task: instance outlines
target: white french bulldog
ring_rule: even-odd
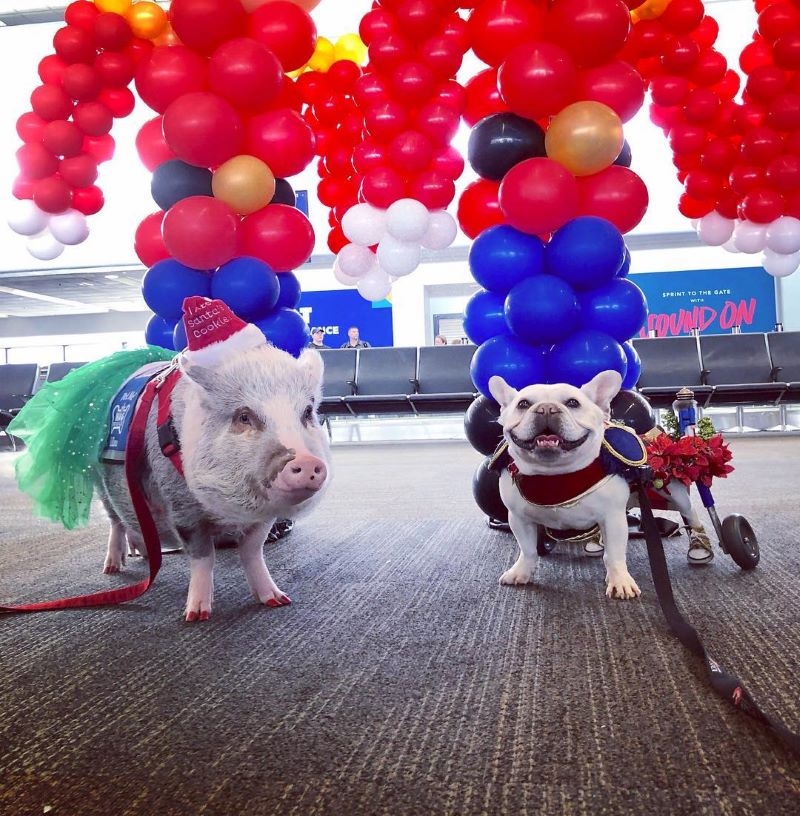
[[[610,402],[620,389],[621,377],[616,371],[603,371],[580,388],[567,384],[535,384],[517,391],[497,375],[489,379],[489,390],[502,409],[499,417],[510,454],[518,471],[514,477],[508,469],[502,471],[499,484],[501,497],[509,512],[509,524],[521,549],[516,563],[499,578],[504,585],[531,583],[539,536],[544,535],[543,527],[559,530],[586,530],[598,525],[605,548],[606,596],[624,599],[640,596],[640,590],[626,567],[628,532],[626,512],[630,491],[627,481],[619,475],[604,475],[597,463],[604,435],[604,421],[610,416]],[[578,495],[550,502],[547,496],[564,494],[562,474],[572,474],[566,489],[578,489]]]

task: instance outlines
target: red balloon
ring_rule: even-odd
[[[366,110],[364,116],[365,128],[373,138],[386,143],[408,128],[410,123],[410,117],[406,107],[399,102],[387,99],[387,101],[374,105]]]
[[[138,69],[139,66],[150,57],[155,47],[152,41],[140,39],[137,38],[132,40],[124,50],[124,54],[128,56],[133,62],[135,69]]]
[[[298,76],[296,82],[296,87],[305,104],[313,106],[331,97],[332,90],[328,75],[313,71],[307,71]],[[353,91],[355,94],[355,87]]]
[[[706,49],[699,54],[691,69],[686,75],[688,79],[700,86],[715,86],[723,81],[727,84],[718,90],[726,91],[732,86],[733,80],[727,76],[729,72],[735,77],[736,87],[730,97],[731,98],[735,95],[740,80],[738,74],[734,71],[729,71],[726,58],[720,53],[712,49]]]
[[[301,113],[303,108],[303,101],[295,82],[289,76],[284,76],[282,88],[280,93],[270,106],[269,109],[274,110],[285,108]]]
[[[291,206],[280,204],[272,204],[243,219],[241,226],[242,254],[257,257],[264,261],[276,272],[292,271],[306,262],[313,252],[314,244],[314,233],[310,222],[302,212]]]
[[[197,269],[213,269],[230,260],[238,254],[240,218],[229,205],[222,201],[209,196],[190,196],[177,202],[165,213],[162,225],[162,232],[165,246],[171,256],[185,265]]]
[[[699,87],[692,90],[689,94],[684,107],[684,114],[688,122],[693,123],[703,123],[708,122],[714,118],[718,111],[720,106],[720,98],[712,89]]]
[[[377,167],[364,174],[361,185],[361,197],[367,202],[378,208],[386,209],[394,202],[406,196],[406,186],[402,175],[392,168],[386,167]]]
[[[388,151],[386,146],[371,139],[366,138],[354,147],[352,161],[353,167],[358,174],[363,175],[376,168],[382,167],[386,165],[388,161]]]
[[[72,207],[85,215],[93,215],[100,211],[104,204],[104,197],[101,189],[94,185],[81,188],[76,188],[73,192]]]
[[[708,49],[712,47],[716,41],[719,33],[719,26],[715,19],[711,17],[704,16],[693,30],[687,31],[690,35],[698,44],[703,49]]]
[[[45,212],[54,214],[63,212],[71,207],[73,196],[73,190],[66,182],[57,176],[51,176],[34,182],[32,195],[34,203]]]
[[[136,66],[132,56],[124,51],[104,51],[97,56],[93,67],[102,85],[109,87],[127,87],[133,79]]]
[[[399,30],[405,35],[414,40],[419,40],[429,36],[435,32],[439,25],[440,19],[440,12],[436,5],[428,0],[407,0],[394,8],[394,14]]]
[[[473,50],[480,60],[495,67],[505,60],[507,54],[518,45],[526,44],[539,39],[543,31],[547,8],[545,4],[535,5],[524,0],[483,0],[471,13],[468,22],[468,29]]]
[[[725,188],[717,199],[715,204],[715,208],[724,218],[734,219],[738,218],[738,208],[740,196],[728,188]]]
[[[580,177],[578,181],[579,193],[579,215],[592,215],[608,219],[623,234],[633,229],[641,220],[646,212],[649,200],[647,188],[641,178],[628,168],[616,165],[612,165],[596,174]]]
[[[363,108],[369,108],[375,105],[385,102],[389,99],[389,90],[388,81],[381,75],[370,73],[364,73],[357,81],[353,93],[354,98],[359,106]],[[308,75],[301,75],[301,79]]]
[[[720,195],[726,179],[702,169],[693,169],[687,173],[684,182],[685,189],[688,196],[695,200],[703,201],[710,200],[712,205],[706,212],[713,208],[713,202]],[[692,218],[699,217],[690,215],[686,217]],[[681,210],[685,216],[687,214]]]
[[[466,92],[463,86],[455,80],[451,79],[438,86],[435,93],[434,101],[450,107],[461,115],[466,105]]]
[[[769,163],[765,172],[765,181],[772,188],[782,193],[792,192],[800,187],[800,156],[788,154],[783,154]]]
[[[94,20],[100,12],[96,5],[88,0],[76,0],[66,7],[64,15],[65,21],[68,25],[74,26],[88,31],[92,30]]]
[[[310,15],[303,9],[288,0],[274,0],[258,8],[247,17],[247,32],[249,36],[263,44],[276,55],[286,72],[295,70],[305,65],[314,53],[317,39],[316,27]],[[196,0],[183,0],[192,3]]]
[[[606,105],[616,112],[623,122],[629,121],[641,108],[644,102],[645,92],[644,82],[639,72],[628,63],[620,60],[614,60],[604,64],[585,69],[579,76],[577,97],[582,100],[596,101]]]
[[[758,31],[768,42],[775,42],[784,32],[800,30],[800,10],[789,3],[783,2],[775,2],[763,9],[758,16]]]
[[[570,53],[577,64],[585,66],[596,65],[610,60],[624,45],[630,28],[630,12],[622,0],[558,0],[550,9],[547,15],[547,37]]]
[[[760,165],[766,164],[781,154],[783,147],[783,140],[779,134],[767,127],[759,126],[745,132],[742,138],[740,149],[741,156],[747,164]]]
[[[752,71],[745,85],[745,91],[748,101],[754,101],[761,104],[767,103],[783,92],[786,86],[786,78],[783,70],[773,65],[759,66]]]
[[[160,260],[168,258],[169,254],[165,246],[162,231],[162,224],[165,212],[159,211],[144,218],[136,229],[134,240],[134,252],[145,267],[150,267]]]
[[[244,33],[247,17],[246,13],[239,0],[171,0],[169,11],[169,20],[180,41],[193,50],[205,54],[210,54],[217,46],[226,41],[240,36]]]
[[[548,158],[530,158],[519,163],[506,173],[499,187],[499,203],[507,222],[517,229],[530,234],[537,235],[554,231],[576,215],[578,203],[578,189],[575,177],[562,165]]]
[[[315,141],[314,132],[296,111],[283,108],[261,114],[250,119],[247,125],[245,140],[245,150],[265,162],[276,176],[283,178],[298,174],[312,161],[315,151]]]
[[[202,167],[216,167],[239,153],[244,139],[244,126],[236,110],[223,98],[209,92],[197,92],[183,95],[170,104],[163,116],[163,131],[165,140],[177,157],[190,164]]]
[[[94,60],[97,52],[95,40],[91,33],[83,29],[72,26],[65,26],[57,31],[52,39],[55,52],[66,64],[79,63],[77,62],[91,64]]]
[[[796,71],[800,66],[800,30],[788,31],[777,39],[773,46],[773,56],[775,64],[781,69],[789,71]]]
[[[86,187],[91,185],[96,181],[98,174],[98,166],[96,160],[91,156],[82,152],[80,155],[62,159],[58,166],[58,171],[61,177],[69,184],[74,187]]]
[[[436,76],[428,66],[418,61],[409,61],[401,64],[394,69],[389,78],[389,85],[393,98],[409,108],[414,108],[429,100],[432,96],[436,86]]]
[[[18,148],[15,155],[20,170],[23,176],[31,180],[37,180],[46,178],[56,173],[58,169],[58,158],[49,150],[40,143],[32,142]]]
[[[63,81],[63,76],[68,64],[56,54],[50,54],[42,59],[38,65],[38,74],[44,84],[60,86]]]
[[[342,248],[350,242],[339,225],[335,225],[329,232],[327,240],[327,246],[333,254],[337,254]]]
[[[466,187],[461,193],[457,208],[457,220],[462,231],[469,239],[474,239],[482,232],[490,227],[505,223],[505,218],[499,204],[499,182],[479,179]]]
[[[684,154],[689,155],[698,154],[703,148],[706,142],[707,136],[706,129],[698,125],[690,124],[680,124],[672,127],[669,131],[669,142],[672,149],[675,154]]]
[[[678,208],[679,212],[687,218],[692,219],[698,219],[712,211],[715,207],[715,199],[700,199],[692,197],[688,192],[683,194],[679,197]]]
[[[570,55],[557,45],[542,41],[520,45],[511,51],[498,72],[498,82],[501,95],[511,111],[527,118],[536,119],[557,113],[576,98],[577,86],[577,71]]]
[[[108,134],[95,136],[87,135],[84,140],[83,150],[95,159],[98,164],[110,160],[113,156],[115,148],[115,142],[112,136]]]
[[[455,197],[456,190],[453,180],[441,173],[434,170],[429,170],[418,174],[409,180],[407,187],[407,197],[418,200],[430,210],[445,209]]]
[[[106,105],[99,101],[79,103],[74,109],[73,118],[76,125],[86,134],[90,136],[101,136],[109,133],[113,124],[113,114]]]
[[[207,87],[207,72],[206,61],[200,56],[184,46],[159,46],[154,48],[149,55],[137,68],[135,76],[135,87],[142,100],[151,108],[162,114],[173,101],[186,94],[202,91]]]
[[[407,175],[413,174],[421,171],[428,167],[433,157],[433,146],[427,137],[418,131],[410,130],[399,134],[388,144],[388,158],[392,166],[402,174]]]
[[[73,103],[70,97],[62,88],[52,85],[42,85],[33,90],[30,99],[33,112],[42,119],[48,121],[67,118],[71,115],[73,108]]]
[[[739,205],[739,217],[755,223],[770,223],[784,214],[784,199],[779,192],[766,188],[757,188],[746,194]]]
[[[164,139],[164,133],[161,125],[163,117],[157,116],[143,124],[136,135],[136,150],[143,165],[152,172],[159,165],[171,159],[177,158]]]
[[[454,146],[447,146],[442,149],[436,154],[432,160],[430,169],[434,170],[453,180],[457,179],[463,174],[465,167],[465,160],[459,151]]]
[[[664,27],[672,33],[679,34],[691,33],[699,26],[705,12],[702,0],[672,0],[660,17],[660,21]]]
[[[399,33],[394,32],[384,38],[373,41],[368,50],[369,63],[372,68],[383,74],[389,74],[401,65],[413,59],[415,52],[413,45]]]
[[[437,102],[432,102],[419,108],[414,118],[415,128],[423,134],[432,142],[437,145],[444,146],[448,145],[457,133],[460,123],[460,118],[457,112],[450,107]]]
[[[62,88],[76,101],[88,101],[97,97],[102,87],[101,79],[94,68],[82,63],[76,63],[66,67],[62,77]]]
[[[277,98],[283,89],[284,75],[280,61],[265,45],[253,39],[241,37],[222,43],[214,52],[209,61],[209,78],[211,90],[225,98],[237,108],[253,111],[266,110]]]
[[[35,142],[41,140],[41,134],[46,122],[46,121],[36,114],[31,111],[21,114],[16,123],[16,131],[20,138],[25,142]]]
[[[740,196],[744,196],[749,192],[764,185],[764,172],[763,168],[757,166],[741,163],[735,165],[731,170],[729,176],[729,184],[732,190]]]
[[[784,93],[772,100],[767,109],[766,121],[769,126],[779,131],[796,131],[800,126],[800,94],[794,93]]]
[[[707,142],[703,150],[701,158],[701,163],[702,167],[712,173],[727,175],[736,161],[738,156],[736,148],[728,139],[720,138],[714,138]]]
[[[340,177],[329,177],[322,178],[317,187],[318,199],[325,206],[331,208],[344,205],[351,206],[357,202],[358,187],[356,183]]]
[[[93,25],[94,39],[98,46],[108,51],[118,51],[124,48],[130,41],[133,35],[130,27],[125,18],[115,13],[107,12],[102,12],[95,19]]]
[[[56,156],[69,157],[76,156],[81,152],[82,148],[84,135],[82,131],[75,123],[64,120],[55,120],[45,125],[42,134],[42,143],[44,147]]]
[[[472,128],[479,121],[489,115],[506,111],[508,107],[503,100],[497,85],[497,69],[486,69],[473,76],[465,85],[466,102],[463,114],[464,121]]]
[[[690,90],[690,81],[684,77],[668,75],[655,76],[650,83],[650,89],[653,103],[658,106],[663,107],[670,107],[678,105],[683,105],[687,98]]]
[[[418,54],[421,59],[433,72],[440,80],[456,75],[462,64],[464,51],[454,39],[446,36],[435,36],[424,41],[417,49]]]
[[[350,60],[342,59],[334,62],[330,67],[325,75],[330,86],[341,94],[352,94],[356,85],[362,74],[362,69],[355,63]]]
[[[767,66],[772,64],[772,56],[770,47],[762,38],[749,43],[743,48],[739,58],[739,65],[743,72],[748,75],[757,68],[763,66]]]
[[[20,175],[12,181],[12,195],[17,199],[31,200],[33,197],[33,190],[35,181]]]
[[[362,17],[359,26],[359,34],[361,39],[368,47],[376,40],[385,39],[388,34],[393,33],[396,29],[395,16],[385,8],[379,7],[374,7]]]
[[[135,106],[135,98],[132,92],[126,87],[119,87],[115,88],[105,88],[100,92],[99,99],[111,112],[114,118],[123,118],[131,114]]]

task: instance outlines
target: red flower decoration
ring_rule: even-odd
[[[688,486],[698,481],[706,486],[710,487],[714,477],[724,478],[735,469],[728,463],[732,458],[732,453],[720,434],[716,434],[708,439],[697,436],[686,436],[676,440],[664,433],[645,441],[648,453],[648,463],[653,473],[653,482],[661,481],[665,485],[672,479],[676,479]]]

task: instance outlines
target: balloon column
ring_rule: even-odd
[[[758,18],[757,30],[739,56],[739,66],[746,77],[741,102],[734,101],[740,86],[740,77],[714,47],[719,28],[713,17],[706,16],[702,0],[672,0],[668,3],[646,3],[631,14],[634,24],[625,54],[647,80],[652,95],[651,118],[668,136],[679,178],[685,189],[678,207],[687,218],[695,219],[698,236],[707,244],[745,253],[762,253],[762,265],[775,278],[792,274],[800,265],[800,39],[800,8],[788,0],[754,0]]]
[[[170,35],[141,62],[135,77],[137,92],[158,115],[142,126],[135,143],[142,162],[152,172],[151,191],[158,210],[145,218],[136,229],[135,251],[147,270],[143,280],[143,297],[155,314],[145,332],[150,343],[178,349],[185,346],[180,304],[187,295],[205,295],[224,300],[238,316],[257,324],[272,343],[296,355],[309,342],[308,329],[296,308],[301,291],[293,273],[313,252],[314,234],[308,218],[294,206],[294,192],[284,178],[299,173],[313,160],[316,135],[300,114],[302,101],[288,73],[303,67],[315,51],[316,28],[307,10],[316,3],[284,0],[172,0],[169,11]]]
[[[629,10],[621,0],[561,0],[533,3],[511,0],[479,0],[468,21],[473,50],[491,68],[470,91],[470,110],[490,113],[477,121],[470,134],[468,158],[480,180],[463,191],[457,214],[463,230],[474,239],[469,256],[470,270],[482,289],[471,298],[465,310],[464,329],[477,346],[471,372],[477,389],[489,399],[488,378],[498,373],[516,388],[535,382],[568,382],[580,386],[605,368],[619,371],[627,388],[637,381],[640,365],[630,340],[644,325],[647,306],[642,292],[627,276],[631,259],[622,236],[640,221],[648,204],[646,186],[627,165],[631,159],[623,136],[623,122],[631,118],[644,102],[644,84],[634,69],[619,59],[630,28]],[[496,87],[488,81],[496,73]]]
[[[97,183],[98,165],[112,158],[115,144],[110,132],[114,119],[128,116],[134,108],[134,96],[128,88],[136,69],[152,48],[151,40],[158,37],[167,25],[166,13],[153,2],[140,2],[132,6],[130,0],[76,0],[65,9],[65,26],[57,30],[53,39],[54,53],[42,58],[37,69],[42,83],[30,94],[31,108],[17,119],[17,132],[24,144],[16,152],[20,173],[13,186],[14,202],[8,222],[12,230],[29,238],[26,249],[39,260],[51,260],[61,255],[65,245],[78,245],[90,235],[86,216],[99,212],[105,201]]]

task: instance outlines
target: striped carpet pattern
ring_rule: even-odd
[[[294,604],[271,611],[252,601],[234,550],[218,551],[215,612],[206,624],[185,625],[180,614],[189,580],[183,555],[167,555],[154,587],[140,599],[117,607],[0,617],[0,815],[5,816],[213,816],[274,814],[304,816],[595,814],[795,814],[800,812],[800,763],[756,723],[713,695],[701,665],[668,633],[655,596],[642,540],[630,542],[630,568],[644,592],[639,601],[617,602],[604,598],[602,561],[583,556],[575,545],[560,545],[538,564],[535,586],[502,588],[496,580],[517,555],[512,536],[489,529],[470,495],[471,476],[481,457],[464,442],[334,447],[334,482],[323,506],[266,551],[272,575]],[[743,513],[759,535],[763,559],[756,570],[744,574],[721,550],[708,568],[688,567],[685,538],[666,541],[676,599],[714,657],[741,678],[763,708],[799,730],[798,670],[800,666],[800,438],[732,440],[736,472],[713,487],[720,515]],[[98,509],[87,529],[70,532],[33,517],[11,479],[12,453],[0,454],[0,603],[17,603],[97,590],[145,576],[145,564],[135,559],[121,576],[101,575],[107,527]]]

